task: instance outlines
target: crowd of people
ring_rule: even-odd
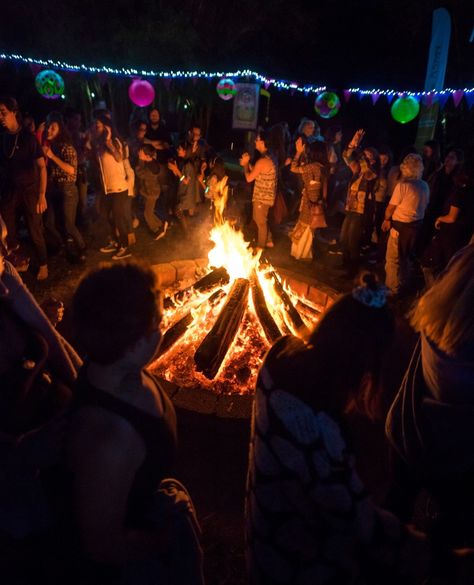
[[[343,149],[341,129],[333,126],[323,140],[315,122],[304,118],[293,137],[284,123],[256,133],[255,158],[247,151],[239,158],[245,184],[253,184],[251,204],[256,249],[272,248],[278,222],[292,216],[291,255],[304,260],[323,253],[340,256],[350,276],[372,262],[385,265],[385,276],[363,271],[352,291],[339,297],[323,315],[307,340],[285,334],[268,350],[257,379],[251,428],[245,513],[248,578],[253,585],[287,584],[420,584],[444,577],[444,583],[471,583],[474,542],[474,513],[471,494],[474,465],[471,453],[474,375],[474,261],[472,172],[463,165],[463,153],[449,149],[442,164],[437,142],[427,143],[421,156],[410,148],[393,167],[389,149],[363,145],[364,131],[359,129]],[[174,220],[186,235],[204,200],[209,201],[214,223],[228,219],[234,194],[223,159],[215,156],[196,125],[175,145],[156,108],[132,123],[132,139],[121,140],[107,111],[96,111],[91,129],[83,133],[78,112],[51,113],[39,130],[23,127],[15,99],[0,98],[2,185],[0,267],[0,454],[4,473],[0,479],[0,535],[8,555],[1,569],[11,584],[33,582],[92,584],[204,584],[200,527],[191,496],[182,482],[170,477],[177,454],[177,412],[158,379],[147,370],[161,342],[162,299],[153,270],[131,259],[137,193],[144,198],[144,218],[152,237],[162,240]],[[386,438],[391,450],[392,482],[383,508],[374,504],[356,469],[359,456],[348,433],[347,416],[355,410],[368,420],[380,417],[381,373],[393,350],[396,316],[389,296],[408,290],[413,260],[423,268],[427,286],[410,319],[419,339],[403,382],[386,418]],[[109,240],[100,251],[113,261],[84,273],[71,302],[74,347],[55,330],[59,311],[46,314],[24,285],[14,265],[18,260],[17,220],[21,209],[38,257],[38,279],[47,278],[47,241],[53,237],[80,260],[87,253],[81,226],[87,204],[88,182],[95,185],[93,206],[109,221]],[[425,490],[436,511],[419,531],[410,524],[419,490]]]
[[[420,154],[411,145],[405,148],[395,166],[390,148],[382,144],[378,148],[365,144],[365,130],[359,129],[344,147],[341,127],[332,124],[323,138],[317,122],[304,117],[292,136],[285,122],[256,132],[255,141],[239,159],[244,177],[229,177],[225,162],[205,140],[200,127],[194,124],[182,137],[169,131],[156,108],[133,115],[128,139],[119,136],[110,111],[96,108],[91,126],[84,131],[79,111],[51,112],[37,130],[31,117],[22,122],[17,102],[12,98],[0,98],[0,120],[3,126],[1,159],[2,179],[0,211],[8,229],[8,250],[13,253],[18,250],[17,228],[19,211],[23,213],[37,256],[39,281],[48,277],[47,251],[65,247],[70,257],[81,263],[85,259],[86,245],[82,231],[88,211],[88,192],[93,199],[91,207],[109,223],[109,238],[99,250],[117,261],[131,256],[140,213],[153,239],[162,239],[174,222],[187,234],[203,203],[211,205],[215,221],[231,220],[244,227],[253,224],[255,234],[253,243],[258,250],[274,246],[274,234],[283,220],[289,225],[290,253],[297,260],[321,259],[324,254],[339,255],[348,276],[353,277],[364,264],[379,265],[393,294],[403,295],[410,287],[414,261],[422,272],[428,287],[443,269],[455,251],[467,243],[474,227],[473,167],[465,164],[463,151],[450,147],[442,160],[439,142],[428,141]],[[243,193],[249,205],[236,204],[236,198]]]

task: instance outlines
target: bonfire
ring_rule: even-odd
[[[208,255],[208,271],[206,275],[187,288],[178,291],[165,299],[163,324],[165,333],[157,358],[150,368],[157,375],[181,387],[200,387],[219,393],[248,393],[253,391],[259,367],[266,352],[274,341],[283,335],[292,334],[304,339],[317,321],[320,308],[286,288],[272,266],[262,260],[261,251],[254,253],[244,239],[243,234],[225,221],[211,229],[210,238],[214,245]]]

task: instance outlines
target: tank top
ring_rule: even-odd
[[[144,441],[146,449],[145,459],[137,471],[129,495],[127,513],[127,523],[134,527],[146,527],[148,512],[152,503],[152,498],[162,479],[168,476],[175,458],[177,442],[176,433],[176,416],[172,402],[161,388],[155,377],[144,370],[145,375],[152,380],[160,396],[163,406],[163,416],[159,417],[150,414],[137,407],[93,386],[88,380],[83,366],[79,374],[76,386],[77,408],[84,406],[95,406],[116,414],[129,422]]]
[[[269,206],[273,206],[275,201],[277,182],[276,164],[272,162],[272,168],[266,172],[262,172],[256,177],[254,187],[252,200]],[[265,158],[272,160],[267,154]]]

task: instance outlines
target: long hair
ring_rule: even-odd
[[[380,308],[370,307],[357,300],[349,293],[338,299],[325,313],[309,338],[308,344],[304,346],[300,340],[291,341],[286,349],[276,357],[272,372],[280,387],[289,389],[315,410],[323,410],[337,417],[354,408],[372,417],[376,412],[377,397],[376,393],[383,357],[394,338],[394,318],[392,312],[386,305]]]
[[[54,145],[61,146],[66,144],[68,145],[72,145],[72,138],[70,133],[65,124],[64,119],[61,113],[56,111],[54,111],[49,113],[46,119],[46,128],[53,123],[57,123],[59,130],[58,134],[52,142]]]
[[[94,120],[101,122],[104,126],[110,128],[111,132],[111,136],[113,141],[118,140],[123,147],[123,142],[118,132],[109,115],[105,113],[101,112],[94,115]],[[95,139],[96,146],[103,148],[105,147],[105,133]]]
[[[474,341],[474,245],[471,244],[464,249],[452,262],[448,269],[423,296],[419,301],[411,317],[411,323],[414,328],[425,335],[440,349],[448,355],[454,355],[465,345]]]

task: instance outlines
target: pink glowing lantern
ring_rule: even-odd
[[[131,84],[128,91],[129,97],[132,102],[136,105],[140,107],[145,107],[149,105],[154,101],[155,97],[155,91],[152,85],[148,81],[144,80],[136,79]]]

